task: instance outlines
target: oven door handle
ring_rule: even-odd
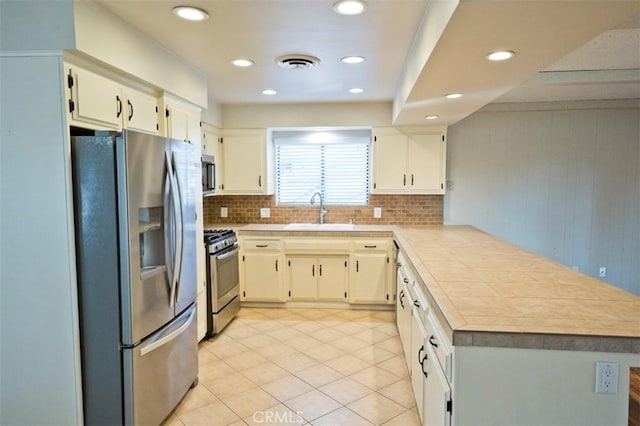
[[[235,247],[233,250],[223,253],[219,255],[213,255],[215,256],[217,260],[223,260],[232,256],[238,252],[239,251],[239,247]]]

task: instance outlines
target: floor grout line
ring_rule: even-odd
[[[206,402],[187,411],[176,414],[179,408],[165,421],[164,426],[200,424],[202,420],[213,426],[217,425],[214,419],[193,419],[217,402],[238,418],[233,425],[248,424],[241,415],[254,408],[242,404],[240,395],[252,392],[260,399],[262,394],[274,400],[275,404],[257,411],[264,411],[281,406],[295,413],[292,402],[300,402],[302,397],[315,391],[326,399],[313,415],[320,414],[307,423],[291,424],[312,424],[334,413],[329,419],[344,416],[345,412],[335,413],[343,409],[367,422],[373,421],[349,407],[358,402],[363,406],[369,403],[367,399],[390,401],[388,406],[399,412],[377,413],[378,407],[373,407],[373,412],[361,407],[362,413],[384,424],[410,412],[412,422],[419,425],[414,407],[408,408],[400,402],[407,399],[385,395],[380,392],[408,378],[408,373],[392,362],[387,362],[401,356],[400,361],[404,361],[393,314],[386,311],[323,310],[321,316],[316,310],[296,308],[279,310],[262,308],[242,308],[237,318],[218,336],[200,343],[199,352],[211,355],[210,360],[199,367],[209,373],[219,363],[230,371],[219,378],[205,374],[200,384],[215,401]],[[236,374],[242,389],[227,395],[228,389],[218,389],[214,383]],[[299,393],[297,389],[290,393],[297,395],[282,399],[288,393],[279,387],[289,378],[294,378],[309,388]],[[336,383],[346,379],[359,386],[360,390],[355,392],[356,399],[350,401],[349,392]],[[178,406],[190,404],[191,391]],[[260,370],[248,372],[261,364],[265,375],[260,376]],[[325,383],[321,374],[331,374],[332,379]],[[310,352],[316,348],[327,351],[324,355]],[[404,385],[399,385],[386,393],[397,392]],[[243,365],[244,360],[257,363],[251,366]],[[332,396],[328,385],[336,385]],[[376,379],[376,372],[383,375]],[[344,392],[337,401],[340,391]],[[371,370],[356,377],[361,372]]]

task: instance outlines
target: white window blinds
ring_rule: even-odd
[[[285,132],[274,132],[274,139],[276,147],[277,204],[308,205],[313,194],[318,191],[322,194],[326,205],[368,205],[370,139],[370,130],[343,130],[336,132],[307,132],[303,131]]]

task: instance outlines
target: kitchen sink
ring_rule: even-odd
[[[354,225],[346,223],[345,224],[339,223],[318,224],[306,223],[291,223],[293,224],[286,225],[284,229],[287,230],[306,230],[313,231],[317,230],[336,231],[348,231],[354,229]]]

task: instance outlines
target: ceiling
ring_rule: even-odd
[[[640,98],[640,1],[568,1],[412,0],[368,0],[365,12],[358,16],[337,15],[333,10],[334,0],[95,0],[182,58],[207,77],[210,100],[221,104],[388,101],[394,103],[392,122],[397,125],[425,125],[425,115],[439,115],[427,124],[452,124],[491,102],[521,102],[563,100]],[[321,60],[315,68],[299,70],[278,67],[274,58],[288,54],[313,55]],[[186,3],[208,10],[210,18],[202,22],[190,22],[179,19],[172,12],[172,7]],[[487,62],[485,55],[498,48],[516,51],[514,59],[500,63]],[[237,68],[229,62],[239,57],[252,59],[256,64],[248,68]],[[350,55],[365,56],[365,63],[353,65],[343,64],[339,59]],[[459,91],[465,96],[454,100],[445,99],[444,94]],[[278,93],[272,96],[262,95],[262,89],[275,89]],[[365,89],[361,94],[347,92],[352,86]]]

